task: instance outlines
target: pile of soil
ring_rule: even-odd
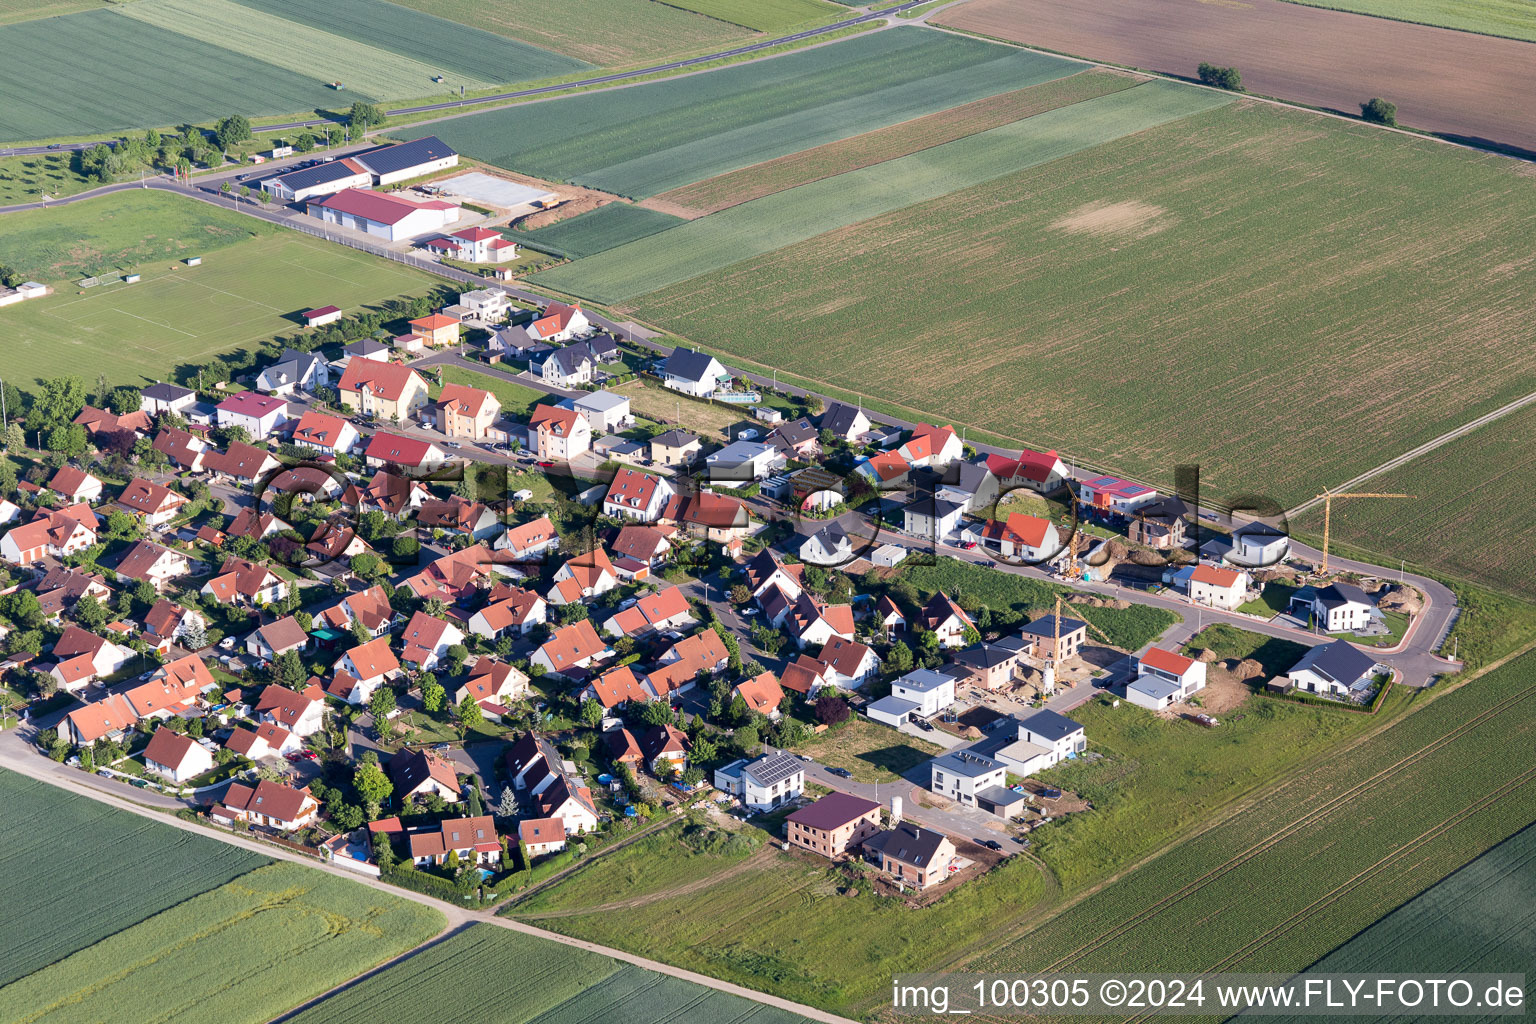
[[[1244,659],[1229,670],[1240,680],[1245,681],[1261,677],[1265,674],[1262,665],[1254,659]]]
[[[1153,551],[1144,549],[1136,549],[1130,553],[1129,560],[1136,565],[1148,567],[1161,567],[1167,565],[1167,558]]]
[[[527,216],[516,222],[515,227],[520,230],[529,231],[548,226],[590,211],[614,201],[611,197],[588,194],[564,202],[552,208],[538,211]]]
[[[1422,594],[1415,588],[1405,585],[1395,585],[1382,589],[1383,596],[1378,599],[1378,605],[1382,610],[1413,615],[1419,614],[1423,609],[1424,599]]]
[[[1216,662],[1218,659],[1214,651],[1207,649],[1202,649],[1195,659],[1198,662],[1209,664]]]

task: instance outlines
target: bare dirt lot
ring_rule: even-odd
[[[1249,91],[1352,114],[1359,113],[1359,104],[1377,95],[1397,104],[1400,123],[1465,141],[1536,150],[1536,49],[1533,44],[1267,0],[1114,0],[970,0],[937,18],[946,25],[1082,57],[1193,78],[1201,61],[1238,68]]]

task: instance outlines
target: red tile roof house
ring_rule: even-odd
[[[871,648],[859,642],[834,636],[823,648],[817,659],[828,667],[827,682],[842,689],[857,689],[879,672],[882,660]]]
[[[386,635],[353,648],[342,655],[333,665],[335,678],[328,692],[354,705],[366,704],[375,690],[387,680],[400,674],[400,664],[390,646],[390,638]]]
[[[519,823],[519,839],[532,858],[563,850],[566,844],[566,834],[563,822],[558,818],[525,819]]]
[[[463,641],[465,635],[463,630],[444,620],[418,610],[408,622],[401,637],[403,648],[399,659],[402,664],[414,665],[419,671],[429,671],[435,668],[442,657],[446,656],[448,648]]]
[[[542,665],[548,673],[569,678],[582,678],[586,674],[579,672],[574,676],[569,675],[575,670],[584,669],[595,661],[611,655],[612,651],[598,635],[589,620],[581,620],[558,628],[546,643],[537,649],[530,659],[532,663]]]
[[[72,693],[82,688],[99,677],[111,675],[122,669],[136,654],[132,649],[109,641],[72,623],[66,627],[52,649],[52,655],[57,663],[50,673],[60,688]]]
[[[386,470],[381,470],[363,487],[350,485],[342,496],[342,503],[355,508],[360,512],[376,509],[398,519],[407,519],[431,496],[422,483]]]
[[[188,502],[186,497],[162,485],[152,483],[142,478],[136,478],[129,483],[118,496],[115,503],[121,509],[140,518],[145,525],[151,527],[161,526],[173,519]]]
[[[506,552],[515,560],[531,560],[558,549],[559,536],[551,520],[545,515],[530,522],[510,527],[496,539],[492,546],[494,550]]]
[[[73,746],[78,747],[91,744],[103,738],[115,740],[134,727],[138,718],[124,694],[112,694],[99,701],[89,703],[69,713],[60,728],[61,735],[65,735]]]
[[[355,230],[392,242],[408,240],[439,231],[459,218],[461,208],[442,200],[416,202],[395,194],[348,188],[319,199],[311,199],[306,202],[306,212],[325,223]]]
[[[833,671],[828,665],[807,655],[799,655],[795,660],[785,667],[780,677],[780,684],[784,689],[794,691],[809,699],[815,696],[830,680]]]
[[[774,722],[780,718],[779,706],[786,694],[778,681],[771,671],[765,671],[759,675],[738,683],[734,689],[735,694],[740,695],[746,703],[750,711],[764,715]]]
[[[255,710],[260,720],[280,726],[300,738],[306,738],[322,730],[324,726],[325,705],[319,686],[310,685],[302,692],[296,692],[286,687],[274,684],[263,689]]]
[[[184,430],[167,427],[160,430],[156,435],[153,442],[153,448],[163,454],[180,468],[196,473],[203,471],[203,462],[209,451],[207,442]]]
[[[986,466],[997,480],[998,490],[1005,492],[1017,487],[1025,487],[1041,493],[1049,493],[1060,487],[1068,478],[1068,469],[1054,450],[1042,453],[1024,448],[1016,459],[1000,454],[989,455],[986,459]]]
[[[378,468],[389,466],[405,467],[413,469],[434,469],[442,466],[447,460],[443,450],[428,442],[378,431],[370,440],[365,452],[366,463],[371,467]]]
[[[435,793],[448,802],[460,802],[461,788],[454,766],[451,762],[425,750],[404,750],[392,756],[387,766],[388,773],[394,784],[394,797],[400,800],[413,795],[422,796]]]
[[[626,525],[620,529],[610,546],[614,555],[613,562],[616,572],[624,579],[638,581],[649,577],[651,569],[663,562],[672,545],[671,539],[676,533],[675,528],[669,526],[647,525]]]
[[[613,565],[603,548],[597,547],[591,551],[567,560],[552,576],[553,585],[547,596],[550,604],[561,605],[572,604],[608,592],[618,585],[618,577]]]
[[[148,431],[152,425],[150,417],[145,411],[137,410],[121,415],[86,405],[72,422],[85,426],[88,432],[93,438],[102,433],[138,433]]]
[[[87,505],[80,503],[58,511],[39,510],[38,516],[28,523],[12,527],[0,540],[0,557],[18,566],[28,566],[48,556],[62,558],[94,545],[97,539],[98,519]]]
[[[252,439],[266,439],[287,422],[287,400],[280,397],[265,395],[252,391],[245,391],[227,398],[216,406],[216,422],[219,427],[236,426],[244,428]]]
[[[909,439],[897,449],[910,465],[942,467],[963,456],[963,444],[951,426],[938,426],[920,423],[913,431]]]
[[[470,263],[498,263],[517,257],[518,244],[499,233],[484,227],[479,226],[436,238],[423,243],[422,247],[447,255],[451,258]]]
[[[343,407],[382,419],[407,419],[414,410],[427,402],[429,389],[425,381],[415,370],[395,363],[370,359],[352,359],[337,386]]]
[[[515,588],[508,596],[486,605],[471,616],[468,623],[468,631],[492,640],[509,633],[516,636],[525,635],[535,627],[546,622],[547,603],[535,592]]]
[[[463,683],[454,694],[455,705],[462,704],[464,700],[472,698],[489,718],[499,722],[509,703],[528,695],[529,678],[515,667],[489,656],[482,656],[474,664]]]
[[[807,592],[803,592],[781,621],[782,625],[802,648],[824,643],[835,637],[852,638],[856,632],[852,606],[847,604],[832,605]]]
[[[266,722],[257,726],[254,730],[242,727],[236,727],[224,744],[230,750],[253,761],[284,756],[303,748],[302,741],[295,734],[274,723]]]
[[[204,458],[204,469],[246,485],[251,485],[282,465],[271,453],[242,442],[230,443],[227,452],[210,451]]]
[[[456,853],[461,864],[478,865],[498,865],[501,861],[501,844],[491,816],[485,816],[443,819],[436,828],[409,833],[408,838],[410,852],[413,862],[419,866],[443,864],[450,852]]]
[[[1235,571],[1201,563],[1195,567],[1189,578],[1188,595],[1191,602],[1226,610],[1233,610],[1245,602],[1249,579],[1247,572]]]
[[[441,529],[452,534],[471,536],[477,540],[489,540],[497,535],[501,528],[501,521],[496,512],[481,502],[469,500],[459,495],[453,495],[445,499],[430,499],[423,502],[417,513],[417,521],[420,526],[432,529]]]
[[[138,581],[147,581],[159,592],[165,590],[173,580],[190,572],[191,563],[187,557],[179,552],[148,541],[138,541],[127,550],[118,564],[116,571],[119,575]]]
[[[680,587],[669,586],[656,593],[641,597],[634,604],[610,617],[603,624],[604,632],[616,636],[626,635],[631,637],[694,625],[693,611]]]
[[[382,587],[376,584],[368,589],[351,593],[320,613],[318,617],[323,625],[339,630],[349,630],[354,620],[361,619],[365,627],[375,637],[387,632],[395,614]]]
[[[220,605],[236,602],[252,605],[265,605],[286,596],[288,588],[286,582],[265,566],[232,556],[226,559],[217,575],[210,579],[201,589],[202,594],[212,596]]]
[[[542,316],[532,322],[527,329],[529,336],[542,341],[557,342],[566,341],[590,327],[590,322],[579,306],[572,306],[557,302],[551,302]]]
[[[655,522],[660,518],[675,490],[665,478],[624,467],[615,473],[604,499],[602,509],[605,515],[645,522]]]
[[[641,675],[637,675],[630,665],[622,665],[609,670],[592,680],[580,693],[580,701],[596,700],[606,709],[611,711],[630,702],[645,703],[659,699],[659,695],[653,690]]]
[[[162,725],[155,731],[143,753],[146,769],[179,784],[212,770],[214,762],[208,750],[191,738],[179,734]]]
[[[952,649],[965,646],[965,633],[975,626],[968,613],[942,592],[937,592],[919,614],[918,621],[922,627],[936,634],[941,645]]]
[[[685,691],[693,687],[701,673],[707,676],[717,674],[728,665],[729,655],[718,633],[708,627],[678,642],[661,655],[657,666],[648,675],[648,682],[659,695]]]
[[[246,637],[245,648],[249,654],[263,661],[271,661],[281,654],[291,651],[302,652],[309,643],[309,637],[294,616],[288,615],[259,627]]]
[[[610,762],[617,764],[627,764],[634,770],[638,770],[643,760],[639,746],[633,735],[628,729],[622,727],[603,732],[603,739],[609,755]]]
[[[177,604],[161,597],[144,616],[144,634],[159,640],[181,642],[189,630],[206,628],[206,618],[198,610]]]
[[[139,719],[167,718],[187,713],[197,704],[203,694],[216,688],[217,684],[204,662],[196,655],[188,655],[158,668],[148,681],[127,691],[125,694]]]
[[[48,489],[68,503],[93,502],[99,500],[103,492],[103,484],[101,480],[82,470],[67,465],[59,468],[47,485]]]
[[[293,444],[314,449],[322,453],[333,454],[349,452],[359,441],[360,435],[356,428],[345,419],[311,409],[306,411],[297,423],[291,438]]]
[[[651,727],[639,738],[646,762],[653,774],[664,780],[685,770],[687,766],[687,755],[690,745],[687,735],[670,723]]]
[[[254,508],[247,507],[240,510],[226,530],[226,537],[247,537],[253,540],[263,540],[272,535],[291,529],[292,525],[268,512],[261,512]]]
[[[254,788],[237,783],[230,786],[221,803],[214,806],[210,814],[214,820],[224,823],[246,823],[289,832],[303,828],[313,821],[319,809],[319,805],[307,788],[297,789],[262,779]]]

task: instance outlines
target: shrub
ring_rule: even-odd
[[[1234,67],[1221,67],[1203,61],[1198,67],[1197,71],[1199,80],[1202,84],[1234,92],[1240,92],[1245,91],[1242,85],[1240,72]]]
[[[1397,127],[1396,112],[1395,104],[1378,97],[1376,97],[1361,105],[1361,115],[1364,120],[1392,127]]]

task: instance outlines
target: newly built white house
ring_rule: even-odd
[[[1152,648],[1137,660],[1137,676],[1127,684],[1127,698],[1130,702],[1152,710],[1159,710],[1186,699],[1206,685],[1206,664],[1161,648]]]

